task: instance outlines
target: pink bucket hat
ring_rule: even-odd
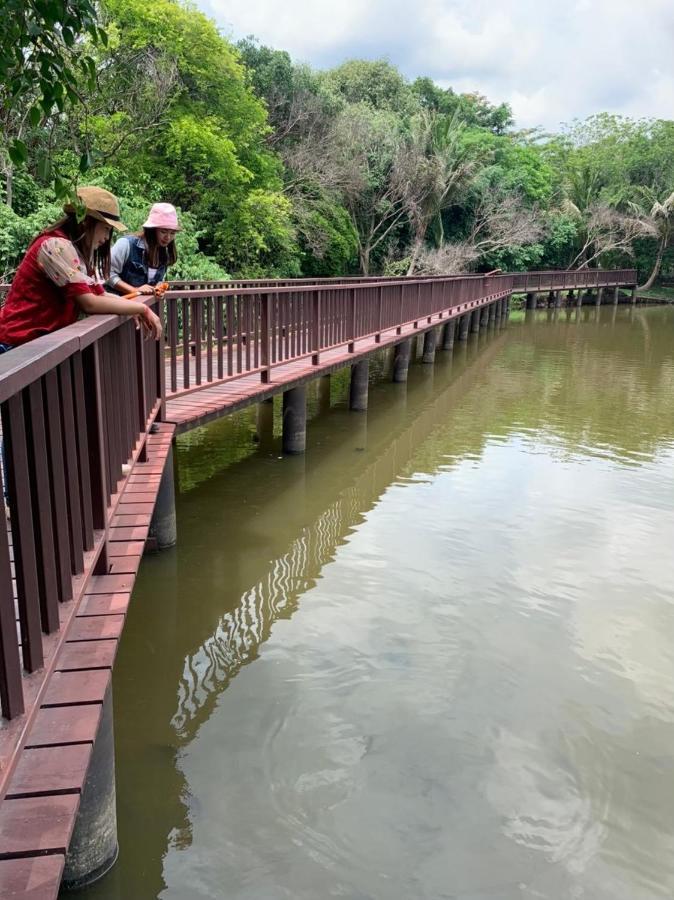
[[[157,228],[178,231],[180,230],[176,211],[174,206],[168,203],[155,203],[150,210],[147,221],[143,224],[142,228]]]

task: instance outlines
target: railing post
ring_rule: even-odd
[[[378,290],[378,322],[377,331],[375,334],[375,343],[380,343],[381,341],[382,322],[383,308],[383,288],[381,285]]]
[[[313,332],[312,361],[312,365],[318,365],[320,361],[320,350],[321,320],[320,322],[321,313],[320,290],[315,290],[312,301],[312,328]]]
[[[101,373],[100,346],[97,341],[83,352],[86,419],[90,467],[93,529],[105,531],[107,523],[108,492],[103,413],[105,400]],[[108,571],[107,547],[103,545],[96,569],[97,575]]]
[[[261,373],[261,382],[266,384],[271,382],[271,344],[270,321],[270,307],[271,297],[267,292],[266,294],[261,295],[261,335],[260,339],[261,365],[262,369]]]
[[[156,341],[155,355],[156,367],[157,399],[161,401],[159,407],[156,417],[156,421],[161,422],[165,421],[166,407],[165,361],[165,336],[163,330],[160,339]],[[157,314],[162,322],[164,319],[164,311],[165,307],[164,300],[160,299],[157,305]]]
[[[348,343],[347,349],[349,353],[353,353],[355,349],[355,339],[356,323],[355,310],[355,288],[351,288],[349,292],[350,314],[349,313],[350,325],[349,329],[350,339]]]

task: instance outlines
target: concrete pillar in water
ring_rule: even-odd
[[[636,305],[637,288],[638,287],[634,286],[631,293],[631,304]]]
[[[452,319],[445,324],[442,331],[441,348],[443,350],[450,350],[453,348],[454,344],[456,329],[456,319]]]
[[[331,378],[330,374],[319,377],[318,394],[319,412],[325,412],[330,409],[331,395]]]
[[[114,742],[112,700],[112,689],[109,685],[103,702],[100,722],[82,794],[77,818],[66,858],[62,881],[62,888],[72,890],[89,885],[107,873],[115,863],[118,854],[116,808]]]
[[[581,289],[578,289],[576,293],[576,304],[578,308],[582,307],[583,303],[583,297]]]
[[[536,309],[537,303],[537,295],[534,293],[527,293],[526,298],[526,309]]]
[[[559,290],[555,292],[554,297],[554,305],[557,309],[561,308],[562,302],[562,294]]]
[[[469,313],[467,313],[460,317],[459,322],[459,335],[458,337],[459,341],[467,341],[471,317]]]
[[[408,339],[395,345],[393,367],[393,374],[392,379],[394,383],[402,383],[407,381],[411,350],[411,340]]]
[[[488,324],[489,318],[489,310],[488,306],[482,306],[480,313],[480,328],[486,328]]]
[[[435,355],[437,339],[436,328],[432,328],[424,333],[422,360],[423,364],[433,364],[435,361]]]
[[[369,373],[369,359],[366,357],[353,364],[351,370],[349,408],[354,411],[367,411],[368,401]]]
[[[480,326],[480,319],[481,313],[480,309],[474,309],[471,314],[471,324],[470,329],[471,333],[478,333]]]
[[[493,325],[495,321],[496,317],[496,308],[499,301],[495,301],[489,304],[488,311],[488,325]]]
[[[289,454],[299,454],[304,453],[306,446],[306,389],[305,384],[288,390],[283,393],[283,415],[282,442],[283,452]]]
[[[159,550],[175,546],[177,539],[174,475],[173,446],[170,446],[169,451],[162,475],[148,535],[150,542]]]
[[[614,305],[617,305],[619,301],[619,287],[615,286],[614,290],[613,301]]]
[[[512,295],[508,295],[505,299],[505,312],[504,314],[506,318],[510,315]]]
[[[597,288],[595,303],[596,306],[601,306],[602,299],[603,293],[603,287]]]
[[[273,432],[274,410],[273,398],[269,398],[258,404],[256,415],[256,426],[258,446],[262,449],[269,449],[273,444]]]

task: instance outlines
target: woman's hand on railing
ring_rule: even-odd
[[[142,329],[145,338],[158,340],[161,336],[163,331],[162,324],[160,319],[149,306],[144,306],[144,314],[135,317],[137,327]]]

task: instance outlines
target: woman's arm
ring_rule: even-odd
[[[121,278],[121,274],[128,259],[130,251],[130,245],[129,240],[121,237],[113,246],[111,252],[111,261],[110,274],[107,285],[117,291],[121,294],[130,292],[135,290],[142,294],[153,294],[153,287],[147,284],[140,287],[135,287],[126,282]]]
[[[125,299],[121,297],[105,293],[100,295],[92,293],[84,293],[76,296],[75,300],[80,309],[88,314],[115,314],[139,317],[139,321],[143,329],[148,336],[157,339],[162,335],[162,326],[160,320],[150,307],[139,301]]]

